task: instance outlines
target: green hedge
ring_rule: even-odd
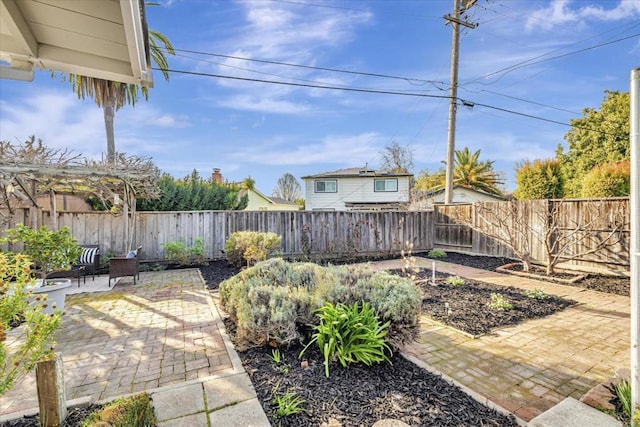
[[[421,305],[421,295],[419,289],[408,279],[380,271],[374,271],[367,265],[322,267],[312,263],[291,263],[279,258],[275,258],[259,263],[220,284],[221,302],[237,325],[236,341],[240,348],[270,343],[278,345],[300,340],[300,326],[319,323],[314,311],[327,303],[352,305],[356,303],[369,303],[382,323],[390,322],[388,339],[392,345],[398,346],[414,337]]]

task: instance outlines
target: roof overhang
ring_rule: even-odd
[[[150,67],[146,20],[144,16],[144,5],[142,0],[102,0],[98,1],[76,0],[0,0],[0,59],[10,64],[0,66],[0,77],[27,80],[33,79],[33,67],[87,76],[102,79],[146,86],[154,86]]]

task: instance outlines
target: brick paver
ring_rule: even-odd
[[[424,316],[420,320],[419,339],[403,348],[405,353],[416,358],[527,421],[570,396],[578,399],[599,383],[613,377],[617,369],[630,365],[630,303],[628,297],[609,294],[476,269],[438,261],[437,270],[481,281],[527,289],[540,288],[547,293],[575,300],[578,304],[547,317],[531,320],[515,326],[504,328],[476,339],[437,323]],[[399,261],[375,263],[377,269],[399,268]],[[431,268],[431,261],[419,260],[422,267]]]
[[[56,333],[58,345],[55,350],[62,354],[67,400],[86,397],[99,400],[211,376],[233,367],[218,327],[219,315],[197,269],[142,273],[137,285],[124,279],[111,291],[102,293],[67,295],[62,328]],[[37,407],[35,375],[31,374],[0,398],[0,414],[17,412]]]

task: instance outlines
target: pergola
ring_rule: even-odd
[[[56,194],[72,194],[86,197],[95,196],[105,203],[116,207],[113,212],[122,213],[125,233],[124,239],[126,251],[131,248],[132,227],[134,223],[137,198],[159,198],[158,183],[160,172],[150,159],[122,154],[118,154],[114,164],[103,161],[86,160],[78,156],[70,156],[67,151],[48,150],[40,146],[41,152],[47,152],[47,156],[25,156],[24,150],[19,150],[7,143],[0,142],[0,156],[4,158],[0,166],[0,223],[9,223],[17,206],[26,206],[36,211],[40,209],[38,198],[49,196],[51,203],[52,228],[57,229],[57,221]],[[31,215],[32,221],[37,221],[38,215]],[[43,225],[32,222],[31,226]]]

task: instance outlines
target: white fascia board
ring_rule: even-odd
[[[138,80],[137,84],[149,87],[153,87],[153,79],[151,69],[147,66],[145,41],[143,24],[140,12],[140,0],[120,0],[120,7],[122,12],[123,24],[127,42],[133,77]]]
[[[19,48],[20,52],[10,52],[30,56],[37,57],[38,53],[38,44],[31,30],[22,13],[14,0],[0,0],[0,15],[3,23],[7,27],[2,31],[11,35],[14,41],[12,49]],[[5,46],[0,46],[0,51],[4,50]]]

